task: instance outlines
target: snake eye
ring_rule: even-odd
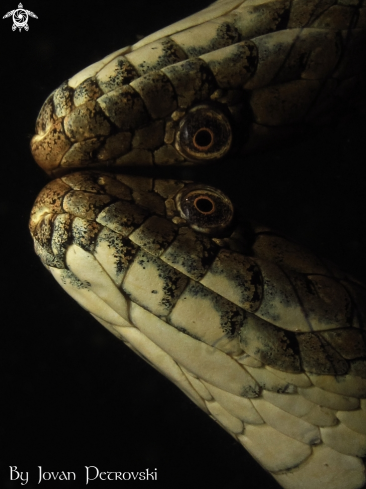
[[[192,160],[211,160],[218,159],[227,153],[230,148],[232,140],[232,133],[230,123],[224,114],[219,110],[209,106],[201,105],[194,108],[182,119],[176,137],[176,148],[182,155]]]
[[[229,198],[219,190],[207,186],[203,187],[198,185],[190,185],[178,193],[176,198],[177,206],[182,218],[186,220],[191,228],[206,234],[220,234],[231,224],[233,217],[233,206]]]

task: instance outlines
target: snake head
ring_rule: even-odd
[[[364,29],[353,29],[358,10],[343,6],[332,7],[323,14],[294,5],[277,2],[243,4],[228,13],[225,2],[219,2],[198,15],[175,24],[140,41],[133,46],[121,49],[85,69],[66,81],[48,97],[40,112],[31,146],[35,160],[48,174],[56,176],[77,169],[108,167],[120,169],[130,166],[190,165],[220,160],[236,152],[246,153],[276,144],[315,125],[332,121],[339,106],[349,101],[364,81],[365,62],[358,54],[364,47]]]
[[[247,136],[250,117],[247,96],[241,89],[243,83],[254,69],[253,52],[255,48],[249,40],[219,51],[223,57],[220,61],[208,54],[192,59],[187,57],[183,50],[170,39],[161,39],[136,49],[126,48],[85,70],[64,83],[48,97],[41,110],[36,125],[36,133],[31,142],[32,153],[38,164],[48,173],[55,176],[77,168],[96,168],[104,166],[119,169],[128,166],[177,165],[207,162],[219,159],[237,147],[240,140]],[[218,83],[217,64],[226,70],[225,81]],[[233,69],[240,63],[242,70]]]

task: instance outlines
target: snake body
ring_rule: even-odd
[[[110,331],[170,379],[202,409],[238,440],[285,489],[360,489],[366,487],[364,459],[366,455],[366,398],[365,287],[330,263],[277,232],[251,222],[220,190],[200,183],[122,174],[125,167],[181,166],[218,161],[232,154],[245,154],[334,117],[350,101],[351,95],[364,79],[365,64],[358,51],[364,49],[366,17],[363,2],[343,0],[273,0],[219,1],[206,9],[113,54],[69,79],[50,95],[41,110],[32,142],[33,157],[52,176],[59,176],[45,187],[35,202],[30,222],[36,253],[62,287]]]

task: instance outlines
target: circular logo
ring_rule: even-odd
[[[16,9],[13,14],[13,20],[15,28],[19,28],[19,29],[23,28],[27,25],[28,19],[28,14],[26,10],[22,9]]]

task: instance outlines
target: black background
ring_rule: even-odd
[[[84,487],[84,465],[95,465],[102,471],[158,470],[158,488],[180,483],[189,487],[274,488],[279,486],[245,453],[244,449],[189,401],[185,396],[106,331],[63,292],[35,256],[27,227],[29,213],[35,197],[47,180],[32,160],[29,145],[38,111],[48,94],[67,78],[113,51],[208,5],[211,1],[195,0],[132,1],[58,2],[24,0],[23,6],[37,15],[39,19],[29,19],[29,31],[11,31],[12,18],[0,20],[1,74],[1,170],[0,210],[1,224],[1,335],[0,488],[25,487],[9,481],[9,465],[31,472],[27,488],[37,487],[37,465],[48,471],[76,471],[78,480],[69,487]],[[243,207],[251,218],[287,232],[361,278],[366,276],[365,243],[365,222],[366,212],[363,169],[365,162],[365,111],[354,111],[342,124],[319,132],[304,141],[239,161],[218,171],[205,168],[199,177],[218,185]],[[1,17],[15,8],[18,0],[1,2]],[[43,482],[40,487],[64,488],[65,482]],[[113,482],[98,482],[89,487],[109,487]]]

